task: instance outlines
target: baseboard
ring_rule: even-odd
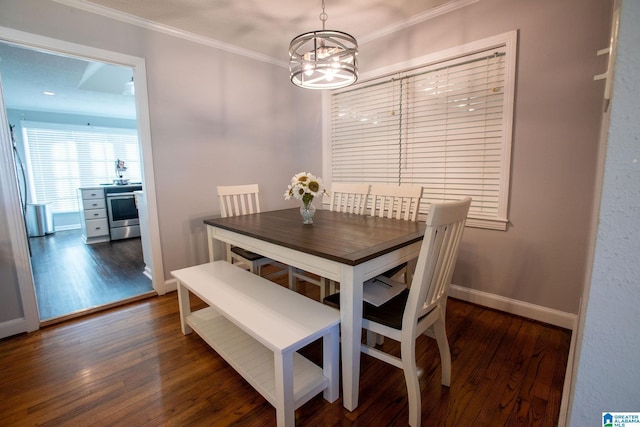
[[[2,322],[0,322],[0,338],[10,337],[17,334],[22,333],[27,331],[26,318],[17,318],[19,319],[14,319]]]
[[[164,284],[165,293],[166,292],[177,291],[177,281],[175,278],[171,278],[173,279],[166,280]]]
[[[474,290],[456,285],[451,285],[448,296],[458,299],[509,313],[571,330],[575,329],[577,318],[577,314],[568,313],[533,304],[496,295],[481,291]]]
[[[78,224],[75,224],[73,225],[55,226],[55,231],[66,231],[79,229],[82,227]]]

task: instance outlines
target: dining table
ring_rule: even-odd
[[[343,405],[347,410],[352,411],[358,406],[361,336],[363,301],[363,282],[402,264],[418,257],[425,229],[425,223],[317,209],[312,224],[303,224],[299,207],[230,217],[205,219],[210,261],[224,259],[226,255],[222,247],[224,243],[235,245],[282,263],[340,283],[340,317]]]

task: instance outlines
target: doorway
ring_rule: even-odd
[[[8,47],[15,49],[22,49],[30,55],[47,55],[49,60],[58,63],[56,70],[61,71],[60,63],[71,59],[76,65],[81,64],[84,68],[82,79],[78,86],[91,87],[87,92],[97,93],[95,77],[103,70],[116,67],[141,77],[143,97],[139,100],[137,95],[130,98],[129,106],[124,109],[118,108],[121,112],[128,109],[133,113],[133,120],[140,136],[141,163],[144,167],[142,178],[147,199],[145,203],[148,207],[147,217],[140,219],[150,225],[157,224],[157,213],[155,209],[155,200],[149,136],[148,111],[146,104],[146,94],[144,61],[139,58],[135,58],[109,52],[100,51],[90,48],[35,36],[36,44],[31,40],[24,40],[28,46],[20,44],[20,40],[2,38],[8,30],[0,28],[0,44],[5,54]],[[163,287],[164,283],[161,272],[161,261],[159,243],[159,232],[156,227],[151,226],[148,233],[143,242],[117,242],[123,244],[117,248],[108,242],[103,245],[109,245],[112,253],[136,253],[130,258],[140,258],[141,262],[143,258],[142,249],[143,245],[148,249],[144,256],[147,260],[147,266],[143,262],[139,273],[151,286],[141,292],[139,284],[134,286],[137,295],[128,296],[124,299],[135,298],[144,295],[159,293],[164,293]],[[65,234],[70,235],[77,232],[73,225],[73,220],[68,215],[60,214],[60,232],[56,223],[56,232],[45,236],[37,237],[43,239],[39,243],[39,249],[47,248],[45,252],[51,250],[58,252],[59,247],[68,246],[69,241],[76,243],[72,236],[70,240]],[[25,300],[25,293],[28,297],[30,286],[32,294],[36,287],[34,283],[36,268],[31,268],[37,261],[30,260],[27,256],[23,257],[17,256],[14,260],[17,271],[23,271],[24,266],[28,266],[32,276],[25,280],[18,277],[19,287],[22,294],[22,306],[27,318],[32,318],[39,315],[35,309],[35,301]],[[9,122],[19,121],[25,117],[16,117],[15,114],[21,115],[20,111],[38,111],[21,104],[16,106],[13,101],[10,86],[2,75],[5,92],[5,98],[10,98],[5,108],[4,103],[0,106],[8,115]],[[61,117],[67,117],[74,112],[71,108],[58,111],[40,102],[40,110],[36,116],[44,114]],[[86,98],[79,100],[95,116],[93,120],[104,121],[108,119],[109,113],[99,113],[86,106],[96,104],[96,102],[88,103]],[[88,253],[92,252],[97,256],[109,256],[109,251],[104,248],[80,246]],[[91,312],[96,310],[95,304],[90,302],[90,306],[80,310],[75,309],[69,314]],[[99,276],[106,276],[108,282],[114,285],[113,275],[106,273],[104,269],[93,273]],[[121,123],[127,121],[126,117],[110,118]],[[15,200],[13,208],[21,211],[19,200]],[[60,77],[50,72],[48,77],[53,80]],[[138,120],[135,113],[142,111],[142,120]],[[8,61],[1,62],[3,74]],[[24,33],[20,33],[18,39],[26,37]],[[106,306],[112,306],[116,302],[107,302]],[[24,238],[28,243],[26,233],[18,239]],[[117,96],[104,92],[113,99]],[[123,250],[124,244],[128,244],[129,248]],[[94,265],[105,263],[93,261]],[[101,100],[98,104],[107,105]],[[100,62],[101,56],[106,62]],[[55,273],[49,273],[44,276],[50,276]],[[19,223],[11,225],[23,226]],[[124,93],[124,83],[121,87]],[[31,47],[38,45],[38,49]],[[36,98],[32,93],[31,97]]]

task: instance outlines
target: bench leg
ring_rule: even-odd
[[[185,335],[190,334],[192,331],[191,327],[187,324],[186,318],[190,315],[191,311],[190,306],[189,290],[179,281],[177,281],[177,291],[178,295],[179,307],[181,326],[182,333]]]
[[[328,386],[323,392],[323,398],[329,402],[334,402],[339,396],[339,325],[335,325],[328,333],[323,336],[323,374],[328,380]]]
[[[295,406],[293,388],[293,352],[289,351],[284,353],[274,353],[275,381],[276,418],[278,427],[295,427]]]

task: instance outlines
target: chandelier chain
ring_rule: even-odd
[[[324,0],[322,0],[322,12],[319,16],[319,17],[322,22],[322,26],[323,32],[325,29],[325,24],[328,17],[328,16],[325,11],[325,4]]]

